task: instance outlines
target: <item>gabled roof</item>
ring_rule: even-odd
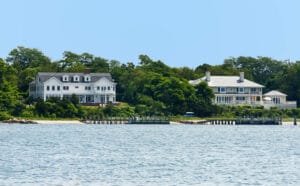
[[[273,91],[270,91],[264,94],[264,96],[287,96],[287,95],[281,92],[276,90],[271,90]]]
[[[240,81],[240,77],[238,76],[210,76],[210,80],[211,81],[207,82],[210,87],[247,87],[260,88],[264,87],[264,86],[249,80],[245,79],[244,80],[243,82]],[[206,77],[202,77],[202,78],[195,80],[190,80],[189,83],[193,85],[196,85],[202,81],[206,81]]]
[[[45,72],[39,72],[38,75],[40,79],[41,82],[44,82],[48,80],[53,77],[54,77],[60,81],[62,81],[62,77],[65,75],[69,76],[71,78],[76,75],[80,77],[79,80],[79,82],[85,82],[83,78],[86,75],[90,75],[91,79],[90,83],[91,82],[95,82],[104,77],[111,81],[113,81],[112,77],[111,77],[110,73],[91,73],[87,74],[83,73],[63,73]],[[69,81],[69,82],[73,82],[70,78]]]

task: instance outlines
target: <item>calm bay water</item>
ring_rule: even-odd
[[[288,126],[216,126],[166,125],[162,126],[156,125],[147,126],[129,125],[11,125],[1,124],[0,129],[0,185],[219,185],[300,185],[300,127]]]

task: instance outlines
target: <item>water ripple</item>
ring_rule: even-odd
[[[147,126],[107,125],[3,125],[0,128],[0,185],[300,185],[300,128],[288,126],[193,126],[189,125],[177,126],[161,126],[157,125]]]

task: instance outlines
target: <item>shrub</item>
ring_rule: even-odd
[[[0,112],[0,121],[7,120],[12,118],[10,114],[6,112]]]

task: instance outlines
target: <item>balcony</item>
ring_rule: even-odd
[[[292,109],[297,108],[297,102],[295,101],[288,101],[284,103],[274,104],[276,103],[266,101],[266,102],[263,103],[263,106],[268,109],[272,107],[276,107],[282,109]]]
[[[235,94],[242,95],[261,95],[262,93],[263,92],[255,91],[256,92],[251,91],[241,92],[233,91],[219,92],[215,91],[214,94],[230,94],[237,95]]]

